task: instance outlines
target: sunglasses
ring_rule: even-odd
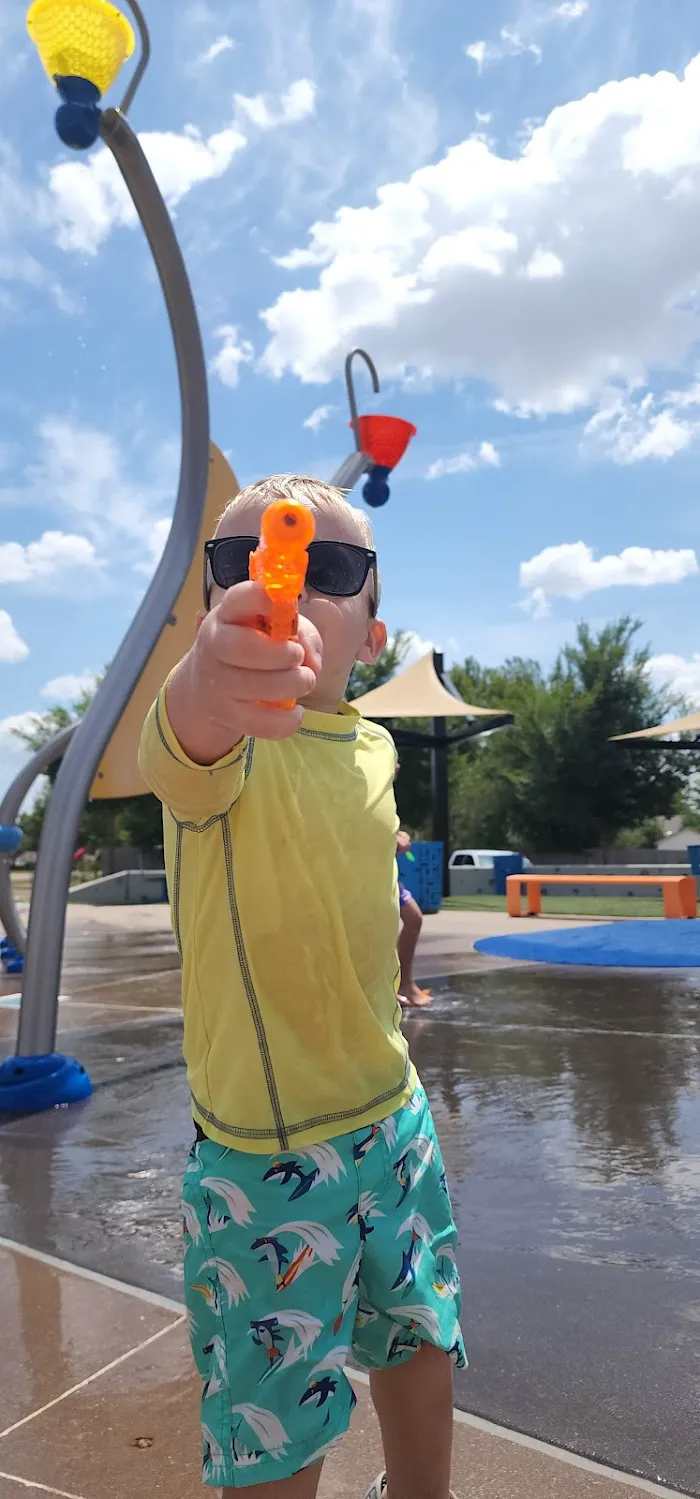
[[[377,558],[375,551],[355,544],[337,541],[312,541],[308,548],[307,584],[314,591],[330,597],[350,598],[360,594],[372,569],[376,575]],[[218,537],[204,544],[204,599],[206,607],[210,608],[210,577],[216,585],[225,590],[248,579],[251,553],[258,547],[259,538],[248,536]]]

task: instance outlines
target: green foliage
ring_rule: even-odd
[[[692,757],[640,751],[611,741],[614,737],[661,720],[680,705],[654,689],[647,670],[648,651],[636,645],[639,623],[626,617],[594,633],[585,623],[578,626],[574,642],[563,650],[547,675],[536,662],[514,657],[497,668],[483,667],[471,657],[450,672],[464,700],[515,714],[515,726],[479,738],[450,751],[450,846],[514,847],[533,852],[579,851],[613,845],[619,837],[651,839],[657,819],[679,812],[684,789],[692,784]],[[430,761],[426,751],[402,750],[402,773],[397,787],[402,820],[412,831],[430,833]],[[463,727],[463,719],[447,721],[451,731]],[[430,728],[414,719],[405,727]]]
[[[77,839],[78,845],[95,849],[119,844],[144,849],[162,847],[162,816],[159,801],[150,794],[136,797],[108,800],[96,800],[88,803],[82,816]],[[83,716],[89,707],[100,679],[98,677],[94,687],[83,693],[70,710],[56,704],[37,716],[29,727],[12,731],[30,751],[36,752],[65,728]],[[60,761],[56,761],[47,774],[47,784],[40,792],[30,811],[22,814],[18,820],[24,834],[22,852],[37,851],[50,790],[58,772]]]
[[[515,725],[451,749],[450,758],[450,846],[514,847],[531,852],[583,851],[616,843],[656,842],[657,819],[680,813],[691,826],[700,824],[700,783],[692,755],[644,752],[611,742],[613,737],[661,720],[684,707],[654,688],[647,670],[648,652],[637,645],[639,623],[626,617],[595,632],[582,623],[548,674],[534,661],[516,657],[493,669],[468,658],[450,674],[466,701],[515,715]],[[144,848],[160,847],[162,840],[160,808],[154,797],[145,796],[112,802],[94,801],[85,810],[78,841],[90,847],[120,844]],[[431,836],[430,751],[420,748],[402,749],[397,794],[401,823],[417,836]],[[354,667],[347,696],[355,699],[388,681],[404,664],[411,640],[407,631],[398,631],[377,664]],[[87,710],[90,693],[71,708],[52,707],[18,737],[34,750]],[[22,820],[26,848],[36,849],[49,787]],[[430,731],[431,724],[409,720],[391,727]],[[464,719],[447,720],[450,731],[464,728]]]
[[[410,643],[409,631],[398,630],[389,640],[385,649],[377,661],[373,664],[355,663],[351,673],[346,692],[347,701],[351,701],[382,686],[394,676],[402,667],[407,655]]]

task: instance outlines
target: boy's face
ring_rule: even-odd
[[[387,633],[385,625],[373,616],[375,578],[372,570],[361,593],[355,597],[341,598],[325,596],[305,586],[299,599],[299,610],[317,629],[323,644],[323,662],[314,691],[304,700],[307,707],[335,712],[344,694],[353,664],[358,660],[373,663],[386,645]],[[355,545],[364,544],[350,514],[314,510],[317,540],[347,542]],[[259,535],[263,506],[252,501],[225,515],[217,530],[217,535]],[[211,606],[219,602],[224,593],[214,584],[211,593]]]

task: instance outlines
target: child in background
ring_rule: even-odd
[[[371,1492],[393,1499],[448,1499],[452,1433],[452,1365],[464,1367],[454,1226],[442,1159],[427,1100],[408,1055],[397,1002],[396,754],[390,736],[342,700],[353,662],[375,660],[387,639],[378,617],[379,577],[368,521],[335,489],[312,479],[281,475],[248,487],[227,507],[206,550],[205,611],[198,617],[196,642],[166,683],[144,726],[139,763],[146,782],[163,802],[165,852],[174,929],[183,964],[184,1045],[196,1134],[185,1176],[183,1207],[186,1293],[193,1351],[202,1378],[203,1481],[228,1495],[255,1484],[261,1499],[315,1499],[324,1456],[347,1428],[355,1397],[344,1367],[350,1354],[370,1372],[371,1394],[381,1425],[386,1467]],[[277,643],[249,624],[271,612],[270,600],[247,573],[265,505],[283,497],[309,505],[316,521],[296,640]]]
[[[432,1002],[430,991],[419,988],[413,976],[413,962],[423,922],[423,915],[419,905],[409,891],[399,880],[398,889],[401,927],[398,942],[398,956],[400,965],[399,1002],[407,1008],[424,1007]],[[407,832],[400,830],[397,836],[397,851],[400,855],[409,853],[411,848],[411,838]]]

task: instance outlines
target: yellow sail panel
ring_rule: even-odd
[[[187,578],[175,605],[170,623],[166,624],[100,763],[90,794],[92,799],[106,799],[144,794],[148,791],[138,771],[137,756],[142,726],[148,711],[169,673],[189,648],[194,638],[194,624],[197,611],[202,607],[203,547],[205,541],[213,536],[218,518],[228,501],[238,493],[239,486],[230,466],[218,448],[210,444],[210,468],[204,515],[195,553]]]

